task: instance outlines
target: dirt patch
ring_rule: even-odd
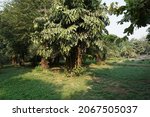
[[[138,81],[142,82],[146,84],[150,84],[150,79],[148,79],[142,80],[144,79]]]
[[[108,87],[104,89],[105,91],[115,93],[123,94],[127,94],[129,92],[127,90],[121,87],[119,87],[113,86],[115,87],[112,86],[110,87]]]
[[[142,55],[138,57],[137,56],[137,60],[150,60],[150,55]]]
[[[58,67],[54,67],[50,69],[52,72],[58,72],[63,71],[63,68]]]
[[[98,77],[93,77],[92,79],[93,83],[101,83],[102,81],[102,79]]]

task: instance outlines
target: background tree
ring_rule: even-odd
[[[93,47],[89,49],[91,50],[88,50],[88,53],[96,57],[96,62],[98,63],[102,61],[105,61],[107,59],[108,55],[109,57],[111,56],[115,57],[113,56],[117,56],[118,52],[117,53],[117,48],[120,42],[122,42],[122,40],[124,40],[119,37],[115,35],[109,34],[108,35],[104,35],[101,37],[101,41],[99,41],[99,47]]]
[[[5,5],[2,12],[1,13],[1,19],[0,26],[1,26],[0,30],[2,36],[5,37],[10,44],[11,51],[10,54],[12,57],[13,64],[14,63],[20,63],[20,65],[23,64],[24,60],[27,55],[29,51],[29,47],[31,44],[31,40],[30,33],[33,32],[33,21],[36,17],[40,16],[46,12],[46,9],[50,8],[51,2],[52,1],[46,0],[12,0],[11,2]]]
[[[150,44],[150,26],[147,31],[148,33],[148,34],[146,38],[149,42]]]
[[[144,38],[143,38],[139,40],[135,39],[133,39],[129,42],[132,43],[134,49],[136,54],[139,55],[145,55],[150,53],[150,48],[149,50],[150,46],[150,43]]]

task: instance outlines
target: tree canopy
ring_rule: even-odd
[[[123,24],[121,23],[127,22],[131,22],[131,25],[127,28],[125,29],[125,33],[132,34],[133,34],[134,28],[136,27],[138,28],[148,26],[150,23],[150,1],[148,0],[123,0],[127,3],[126,4],[125,6],[122,6],[119,8],[117,13],[118,15],[123,13],[124,15],[123,19],[119,22],[119,23]]]
[[[127,37],[120,38],[119,36],[109,34],[105,27],[110,24],[109,20],[108,15],[114,13],[118,15],[120,14],[124,14],[124,18],[119,23],[131,22],[131,26],[124,30],[129,34],[132,33],[135,27],[139,27],[149,25],[149,1],[145,0],[137,0],[140,2],[135,2],[135,0],[126,0],[127,6],[116,7],[117,3],[112,3],[109,8],[106,4],[102,4],[101,0],[13,0],[8,3],[4,5],[3,9],[1,9],[0,14],[0,64],[2,64],[2,60],[7,60],[11,59],[13,64],[18,64],[23,65],[24,61],[28,61],[33,63],[35,65],[41,64],[44,68],[48,68],[49,66],[59,64],[60,60],[64,62],[69,72],[75,68],[80,68],[85,60],[86,56],[90,56],[94,58],[98,61],[102,61],[106,60],[110,56],[118,57],[122,56],[127,57],[133,57],[134,53],[140,54],[148,51],[142,48],[150,48],[143,42],[134,42],[129,41]],[[130,54],[131,50],[133,53],[132,55]]]
[[[3,10],[0,15],[1,20],[0,25],[1,28],[0,33],[9,43],[10,48],[12,48],[10,52],[10,56],[11,55],[18,57],[23,60],[25,56],[26,55],[28,54],[28,50],[30,43],[31,45],[31,40],[30,33],[33,32],[33,21],[36,17],[40,16],[44,13],[44,9],[49,8],[51,4],[52,3],[48,0],[35,0],[37,1],[31,0],[12,0],[11,2],[5,5]]]
[[[77,67],[81,65],[82,51],[91,46],[95,46],[100,47],[100,43],[102,35],[106,33],[107,33],[107,31],[105,27],[109,24],[109,21],[107,15],[107,8],[106,6],[101,4],[98,0],[65,0],[65,1],[54,4],[50,9],[47,14],[46,14],[42,17],[35,19],[34,24],[35,29],[36,27],[36,32],[32,35],[34,44],[39,45],[38,54],[46,58],[53,57],[59,54],[63,55],[68,63],[68,67],[70,68]]]

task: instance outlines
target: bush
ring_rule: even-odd
[[[106,65],[106,62],[105,61],[101,61],[96,63],[98,65]]]
[[[71,71],[67,71],[69,70],[65,69],[64,72],[67,77],[79,76],[83,75],[86,71],[86,68],[82,67],[77,67],[75,68]]]
[[[44,71],[43,70],[41,66],[37,66],[37,68],[36,66],[34,70],[38,72]]]
[[[76,67],[78,68],[74,68],[72,71],[72,74],[76,76],[79,76],[84,74],[86,70],[84,67]]]

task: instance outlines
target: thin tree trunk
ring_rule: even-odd
[[[23,53],[20,57],[19,55],[18,62],[20,66],[24,66],[25,64],[25,59],[24,61],[25,58]]]
[[[75,46],[77,47],[72,48],[70,52],[68,57],[66,57],[66,61],[67,69],[68,71],[72,71],[73,68],[81,67],[82,63],[82,58],[81,47],[79,46]]]
[[[96,58],[96,62],[99,63],[101,60],[101,58],[99,54],[95,54]]]
[[[74,50],[73,48],[70,52],[69,56],[66,57],[66,66],[68,71],[72,71],[72,70],[75,66],[75,55],[73,50]]]
[[[18,56],[14,55],[12,57],[12,65],[17,65],[17,57]]]
[[[106,53],[103,53],[102,57],[102,61],[105,61],[106,59]]]
[[[55,65],[59,65],[60,57],[59,55],[55,57],[54,60],[52,64]]]
[[[31,59],[31,63],[33,67],[36,67],[39,63],[41,61],[41,57],[36,55]]]
[[[79,45],[77,48],[76,46],[76,54],[75,67],[81,67],[82,62],[82,58],[81,49]]]
[[[0,64],[0,68],[4,67],[3,66],[1,62]]]
[[[40,63],[42,68],[44,69],[48,69],[49,67],[48,62],[49,64],[48,60],[47,60],[44,58],[42,58]]]

